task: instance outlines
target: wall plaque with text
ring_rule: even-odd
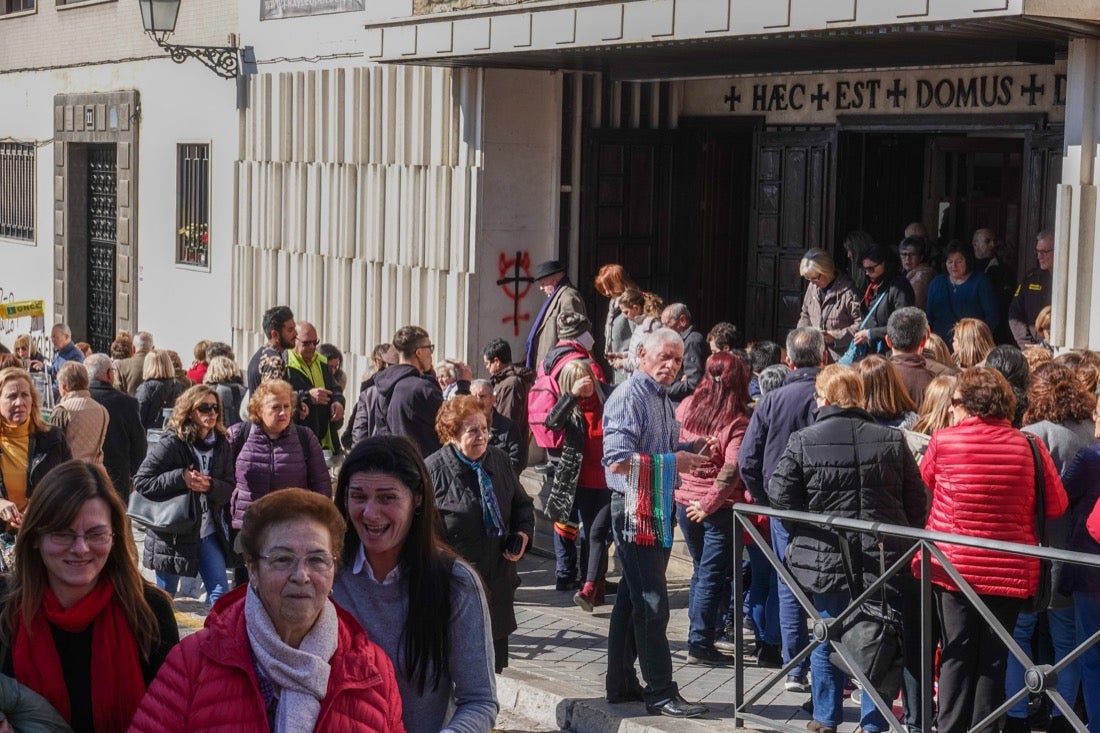
[[[261,0],[260,9],[260,21],[265,20],[325,14],[360,11],[365,9],[365,0]]]
[[[413,15],[420,15],[430,14],[453,11],[483,8],[502,8],[537,1],[535,0],[414,0],[413,7]]]

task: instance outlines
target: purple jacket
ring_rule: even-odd
[[[331,480],[320,444],[315,434],[307,428],[293,424],[272,440],[260,426],[243,421],[229,429],[230,443],[235,447],[239,444],[241,432],[249,425],[247,437],[236,454],[235,469],[236,486],[230,499],[230,508],[233,528],[240,529],[245,512],[252,502],[276,490],[287,488],[303,488],[331,497]],[[308,451],[303,451],[303,438],[308,446]]]

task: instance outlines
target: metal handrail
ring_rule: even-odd
[[[1047,695],[1078,733],[1086,733],[1085,726],[1073,710],[1073,703],[1064,699],[1055,687],[1058,673],[1088,649],[1100,642],[1100,629],[1082,641],[1064,658],[1053,665],[1036,665],[1014,640],[1011,629],[1005,629],[969,584],[947,558],[937,543],[969,547],[1090,567],[1100,568],[1100,556],[1058,549],[913,528],[906,526],[746,504],[734,504],[734,519],[749,536],[789,588],[798,603],[813,621],[810,643],[772,675],[746,700],[744,686],[744,662],[741,655],[735,655],[734,725],[741,728],[746,719],[792,733],[804,733],[802,729],[749,710],[765,693],[776,685],[819,645],[827,642],[846,664],[895,733],[907,733],[893,714],[890,702],[883,699],[855,662],[852,651],[830,633],[831,628],[859,610],[860,604],[876,595],[888,580],[907,571],[915,554],[920,552],[921,684],[921,709],[926,728],[932,719],[932,604],[931,561],[933,557],[1025,670],[1025,688],[1006,697],[1006,701],[971,729],[976,731],[995,721],[1025,695],[1039,693]],[[911,546],[835,618],[823,619],[782,560],[752,522],[759,515],[777,519],[787,524],[806,524],[847,532],[912,540]],[[734,558],[742,558],[745,544],[742,532],[734,531]],[[743,598],[744,588],[741,573],[734,572],[734,598]],[[741,616],[741,603],[736,603],[736,615]]]

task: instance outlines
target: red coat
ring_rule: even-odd
[[[1034,460],[1027,439],[1007,421],[969,417],[954,426],[942,429],[933,434],[920,467],[922,477],[932,492],[932,506],[925,529],[1025,544],[1036,545],[1035,516]],[[1038,587],[1039,563],[1037,559],[974,548],[939,543],[944,554],[979,594],[1025,598],[1034,595]],[[1053,518],[1062,515],[1068,507],[1067,495],[1048,451],[1041,441],[1037,441],[1045,479],[1046,517]],[[933,556],[931,581],[954,592],[959,589]],[[919,574],[919,554],[913,563],[914,574]]]
[[[130,732],[219,731],[226,733],[268,733],[267,717],[256,676],[244,618],[244,592],[246,585],[228,594],[208,618],[204,629],[186,638],[172,650],[149,689],[131,724]],[[316,730],[328,732],[359,731],[388,731],[404,733],[401,702],[392,664],[380,648],[368,640],[365,632],[352,616],[338,606],[339,632],[338,648],[330,662],[332,667],[327,693],[322,703]]]

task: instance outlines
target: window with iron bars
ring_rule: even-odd
[[[33,242],[35,237],[35,198],[36,178],[35,173],[36,149],[33,144],[4,142],[0,144],[0,237]]]
[[[176,263],[207,268],[210,262],[209,213],[210,205],[210,144],[189,144],[177,145],[177,236]]]

